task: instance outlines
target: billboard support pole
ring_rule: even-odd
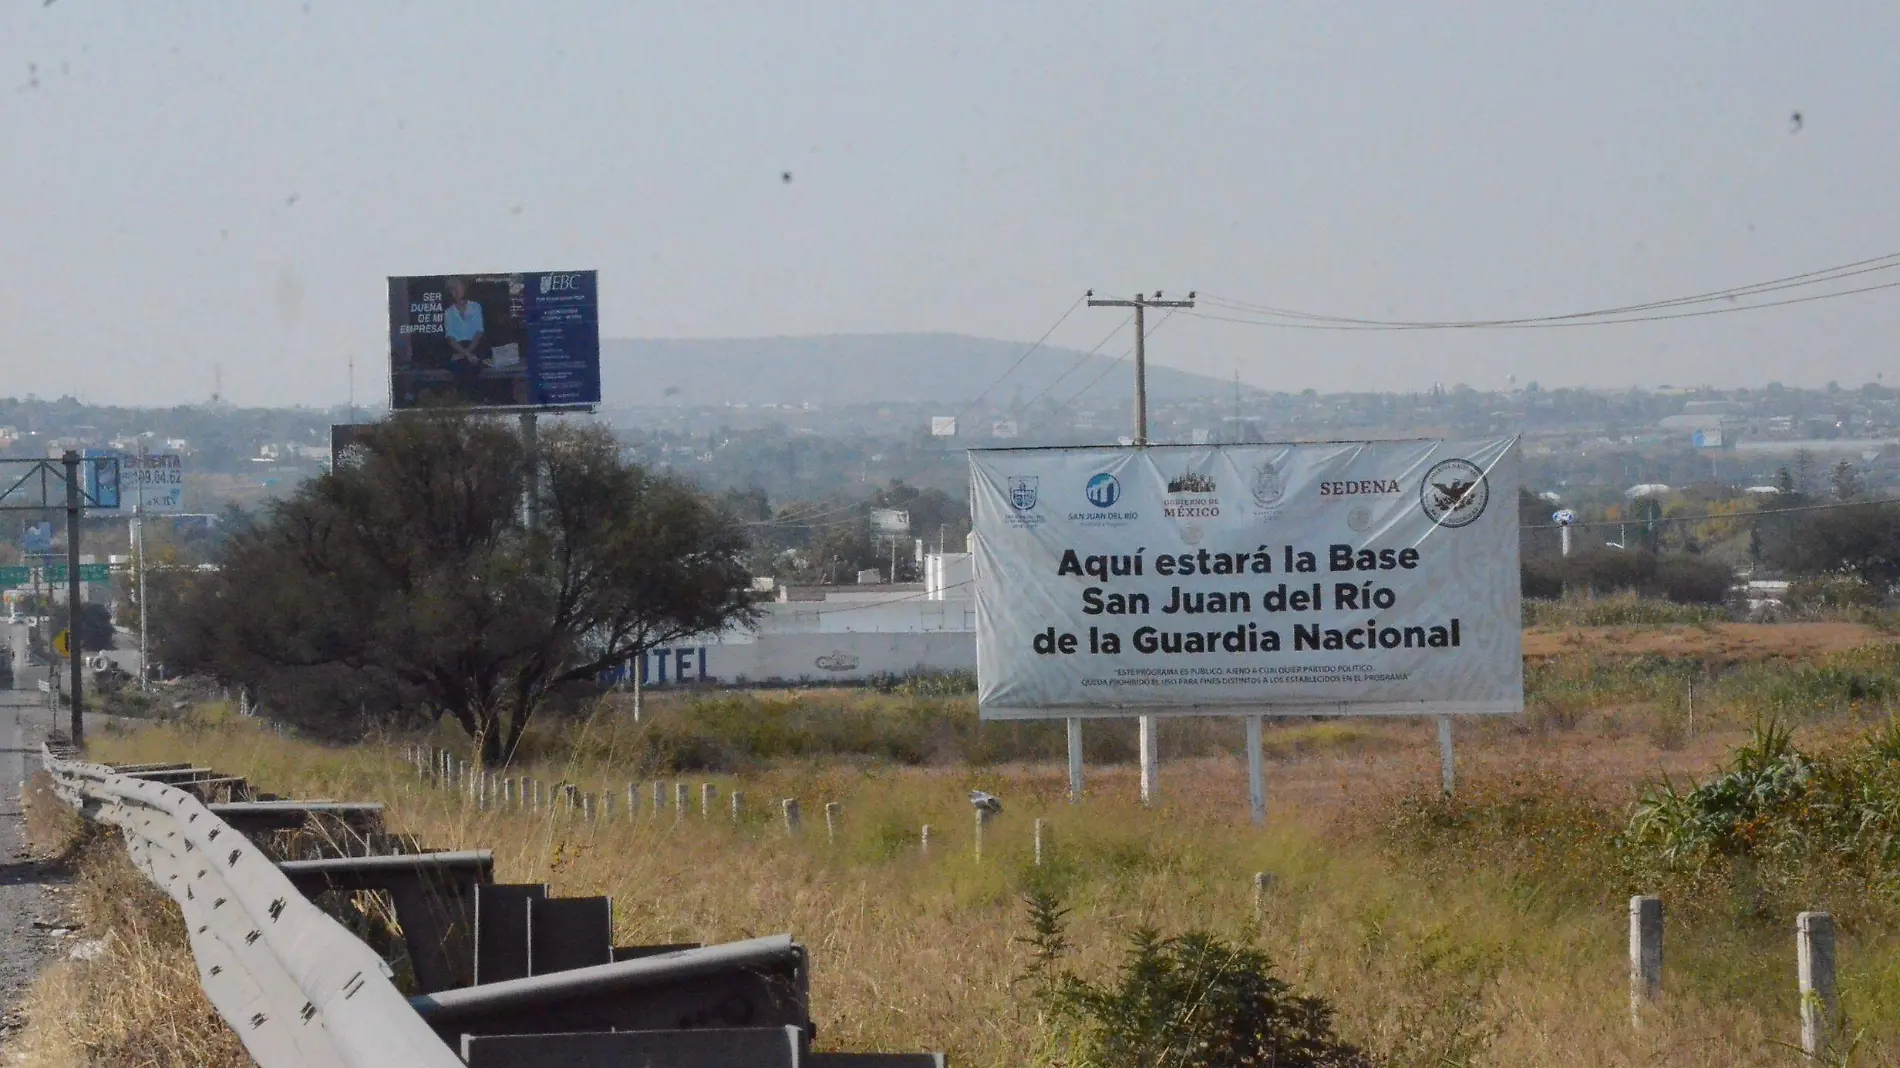
[[[143,439],[141,437],[136,479],[137,495],[134,515],[136,584],[139,607],[139,640],[138,657],[141,692],[149,691],[149,679],[147,625],[148,619],[145,568],[145,527],[143,491],[147,470],[147,455]]]
[[[538,531],[540,525],[538,424],[536,411],[525,411],[520,414],[521,431],[526,457],[527,474],[525,492],[525,522],[530,533]]]
[[[1151,307],[1175,309],[1195,307],[1193,292],[1187,300],[1164,300],[1158,289],[1152,299],[1138,293],[1132,300],[1096,299],[1090,290],[1088,302],[1089,307],[1127,307],[1132,309],[1134,330],[1134,445],[1138,448],[1149,445],[1145,372],[1145,310]],[[1138,717],[1140,740],[1140,801],[1145,806],[1152,802],[1158,786],[1158,767],[1157,722],[1153,715],[1142,715]],[[1079,730],[1072,732],[1071,765],[1078,761]]]
[[[68,583],[68,648],[70,671],[70,743],[76,749],[83,747],[83,647],[80,622],[80,522],[81,502],[79,453],[68,449],[62,456],[66,479]]]
[[[1437,719],[1438,736],[1441,753],[1441,771],[1443,792],[1448,797],[1453,794],[1455,783],[1454,755],[1451,716],[1441,714]]]
[[[1083,800],[1084,782],[1084,767],[1082,755],[1082,719],[1074,717],[1066,719],[1069,780],[1069,802],[1077,805]]]
[[[1253,714],[1245,717],[1245,740],[1248,765],[1251,818],[1257,826],[1266,822],[1266,808],[1262,732],[1262,715]]]

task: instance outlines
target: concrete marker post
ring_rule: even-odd
[[[1275,876],[1269,872],[1261,871],[1254,874],[1252,882],[1253,886],[1253,910],[1257,922],[1263,917],[1266,899],[1275,881]]]
[[[675,784],[675,816],[676,822],[683,819],[690,806],[690,787],[688,783],[682,781]]]
[[[664,811],[666,804],[667,791],[665,781],[655,781],[652,786],[653,818],[657,821]]]
[[[717,786],[713,783],[707,782],[701,784],[701,811],[702,819],[710,820],[717,794]]]
[[[1797,915],[1798,980],[1801,997],[1801,1044],[1803,1052],[1811,1058],[1826,1054],[1832,1046],[1839,1009],[1836,982],[1836,944],[1834,923],[1829,912],[1802,912]]]
[[[1035,818],[1032,825],[1033,845],[1033,862],[1036,867],[1042,866],[1044,862],[1044,843],[1045,839],[1044,826],[1044,820],[1040,818]]]
[[[925,855],[929,854],[931,838],[931,827],[928,823],[921,826],[920,843],[920,852]]]
[[[827,845],[836,845],[838,826],[841,810],[840,802],[825,802],[824,813],[827,835]]]
[[[730,814],[731,822],[736,826],[742,822],[743,812],[743,792],[735,789],[730,793]]]
[[[786,798],[781,801],[784,828],[787,834],[795,834],[799,830],[801,821],[798,801],[793,798]]]
[[[990,809],[980,807],[975,810],[974,849],[975,860],[982,861],[985,832],[994,814]]]
[[[581,805],[584,822],[594,823],[596,819],[596,795],[590,792],[582,795]]]
[[[1643,1009],[1661,1002],[1662,989],[1664,916],[1660,897],[1637,895],[1630,899],[1629,924],[1630,1012],[1633,1027],[1640,1027]]]
[[[626,786],[627,810],[629,821],[637,817],[639,806],[639,783],[631,782]]]

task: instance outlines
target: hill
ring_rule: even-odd
[[[937,403],[953,410],[969,402],[1022,356],[1027,343],[945,334],[896,334],[732,339],[602,339],[603,405],[612,408],[658,405],[699,406],[711,405]],[[1105,356],[1045,347],[1032,354],[988,399],[1000,405],[1029,400],[1053,384],[1046,396],[1061,401],[1088,387],[1087,402],[1119,402],[1131,388],[1127,361],[1104,376],[1121,350]],[[1232,382],[1168,368],[1149,361],[1148,386],[1152,403],[1231,394]]]

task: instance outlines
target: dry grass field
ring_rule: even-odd
[[[1793,913],[1807,907],[1832,909],[1839,920],[1844,1037],[1834,1064],[1900,1064],[1900,919],[1891,867],[1771,851],[1672,868],[1624,843],[1634,803],[1650,785],[1712,777],[1764,715],[1795,723],[1798,744],[1825,753],[1884,725],[1900,691],[1894,652],[1879,632],[1832,623],[1817,628],[1635,627],[1530,635],[1526,717],[1458,724],[1459,792],[1441,799],[1433,725],[1402,720],[1291,722],[1269,728],[1269,824],[1247,820],[1245,774],[1228,724],[1171,724],[1158,805],[1139,806],[1132,766],[1091,766],[1086,803],[1067,804],[1061,763],[1038,756],[1045,741],[1005,724],[976,729],[967,698],[820,691],[656,700],[638,725],[616,703],[537,735],[518,774],[616,797],[612,817],[590,823],[564,813],[483,811],[421,781],[396,738],[339,747],[287,738],[211,710],[191,721],[100,735],[93,749],[100,760],[206,760],[282,794],[383,800],[392,824],[443,848],[493,848],[501,879],[551,882],[559,893],[613,895],[618,942],[712,941],[789,931],[811,947],[819,1045],[842,1050],[945,1049],[960,1066],[1063,1063],[1060,1036],[1019,979],[1029,963],[1023,893],[1044,887],[1071,909],[1072,968],[1090,976],[1112,972],[1133,929],[1206,929],[1263,948],[1283,978],[1336,1006],[1340,1033],[1388,1066],[1718,1066],[1799,1064]],[[745,717],[870,717],[838,738],[900,721],[939,741],[908,762],[738,731]],[[1627,984],[1627,898],[1636,891],[1662,894],[1668,914],[1664,1007],[1632,1028]],[[29,1049],[55,1049],[49,1039],[63,964],[29,1008]],[[968,788],[995,792],[1006,804],[977,859]],[[690,782],[694,808],[654,813],[648,783]],[[67,1053],[23,1061],[40,1065],[148,1063]],[[780,798],[800,800],[804,827],[789,835],[777,818]],[[1049,830],[1045,865],[1031,863],[1031,825],[1040,818]],[[721,802],[710,817],[696,807],[701,782],[715,783]],[[842,806],[836,840],[825,834],[824,803]],[[642,782],[642,809],[629,819],[625,787]],[[724,799],[742,790],[745,818],[734,825]],[[1256,904],[1253,873],[1271,873],[1271,890]]]

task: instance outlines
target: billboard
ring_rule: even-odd
[[[334,471],[354,466],[361,460],[360,451],[364,437],[374,428],[375,424],[332,424],[330,432],[330,469]]]
[[[899,537],[907,535],[910,530],[910,516],[908,511],[895,509],[873,509],[870,515],[871,527],[874,534],[881,537]]]
[[[122,468],[132,485],[121,490],[121,506],[126,507],[142,507],[146,514],[168,514],[180,512],[184,507],[183,491],[185,487],[181,454],[177,452],[149,452],[142,455],[127,454],[121,459]]]
[[[115,450],[87,449],[82,451],[81,490],[86,510],[96,512],[109,512],[121,509],[122,455]]]
[[[23,553],[30,555],[52,553],[55,541],[55,524],[51,521],[36,521],[28,520],[24,526],[22,541]]]
[[[997,719],[1180,713],[1355,714],[1513,713],[1523,710],[1516,439],[1493,440],[972,450],[979,706],[983,717]]]
[[[948,437],[955,436],[957,432],[957,418],[952,416],[932,416],[930,433],[934,436]]]
[[[1705,428],[1693,432],[1693,447],[1703,449],[1722,448],[1724,442],[1722,428]]]
[[[388,278],[391,357],[391,408],[398,410],[439,405],[485,407],[544,407],[594,405],[600,402],[598,288],[595,271],[471,274]]]

